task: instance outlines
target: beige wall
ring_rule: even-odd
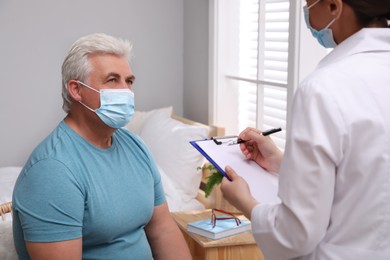
[[[62,102],[60,94],[61,82],[60,67],[70,45],[80,36],[94,32],[102,32],[129,39],[134,43],[133,69],[137,79],[135,87],[137,110],[145,110],[172,105],[177,114],[183,115],[185,109],[192,117],[197,117],[196,112],[197,108],[184,109],[185,104],[183,100],[185,85],[192,87],[192,77],[184,78],[184,59],[196,68],[198,53],[184,55],[184,26],[185,22],[184,1],[188,2],[192,7],[196,6],[197,0],[112,0],[71,0],[63,1],[41,0],[1,0],[0,5],[0,87],[0,166],[23,165],[32,150],[58,123],[65,115],[61,108]],[[190,53],[197,43],[190,40],[185,46]],[[207,76],[202,69],[197,75],[203,81]],[[199,12],[205,12],[204,5],[207,1],[201,0]],[[204,37],[202,32],[195,37]],[[193,15],[189,23],[195,22]],[[200,14],[203,20],[204,14]],[[208,55],[202,51],[202,55]]]

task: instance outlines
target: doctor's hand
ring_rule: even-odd
[[[242,131],[238,137],[238,138],[247,142],[240,143],[240,149],[247,159],[251,159],[264,168],[269,171],[275,173],[279,173],[280,166],[283,156],[283,154],[273,142],[269,136],[263,136],[259,130],[254,128],[249,127]]]
[[[229,177],[233,181],[229,181],[228,178],[223,178],[221,185],[221,190],[224,198],[232,205],[245,215],[249,220],[251,217],[251,212],[254,207],[259,203],[252,195],[250,191],[249,187],[247,183],[243,178],[236,174],[236,172],[230,167],[226,165],[225,171]]]

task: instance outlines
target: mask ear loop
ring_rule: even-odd
[[[314,6],[322,0],[317,0],[317,1],[313,3],[309,6],[307,6],[307,8],[308,10],[312,8]]]
[[[309,9],[310,9],[322,0],[318,0],[316,1],[309,6],[305,6],[307,7],[305,8],[307,11],[308,13]],[[328,29],[336,20],[336,18],[335,18],[323,29]]]
[[[100,91],[97,90],[82,82],[78,80],[77,79],[77,83],[81,84],[81,85],[90,89],[100,94]]]
[[[100,94],[100,91],[97,90],[82,82],[78,80],[77,79],[77,83],[78,83],[83,86],[89,88],[89,89],[94,91]],[[96,113],[97,108],[96,110],[95,110],[89,107],[82,102],[81,101],[77,101],[81,104],[86,108],[91,111]]]
[[[86,105],[80,101],[77,101],[84,106],[84,107],[93,112],[96,112],[96,110],[94,110]]]
[[[323,29],[328,29],[336,20],[336,18],[335,18]]]

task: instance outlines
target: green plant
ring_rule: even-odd
[[[207,181],[206,183],[204,193],[205,191],[205,197],[207,198],[211,193],[215,185],[217,185],[221,183],[223,178],[223,174],[216,168],[211,164],[209,164],[203,168],[204,169],[206,169],[210,171],[210,175],[207,177]],[[201,167],[200,167],[197,168],[199,169],[203,169]]]

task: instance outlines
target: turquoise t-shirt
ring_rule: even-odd
[[[83,245],[83,259],[153,259],[144,229],[152,216],[154,207],[165,202],[165,198],[159,173],[151,156],[143,142],[135,135],[124,129],[118,129],[113,135],[111,148],[101,149],[96,147],[77,134],[63,120],[52,133],[36,148],[24,167],[16,183],[13,196],[14,219],[14,240],[20,259],[29,259],[24,241],[39,242],[51,242],[69,240],[82,237]]]

